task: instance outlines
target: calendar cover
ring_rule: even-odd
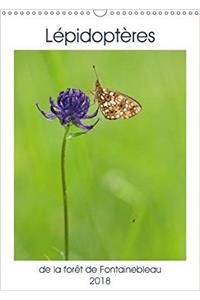
[[[2,287],[6,290],[159,290],[196,289],[198,285],[199,266],[198,239],[199,201],[198,197],[199,123],[199,10],[58,10],[1,10],[1,185],[1,243]],[[192,34],[184,35],[191,30]],[[191,280],[191,272],[195,279]]]

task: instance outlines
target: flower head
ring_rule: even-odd
[[[65,91],[60,92],[57,98],[57,102],[53,101],[51,97],[49,99],[50,108],[51,112],[45,112],[40,108],[38,102],[36,105],[39,110],[48,120],[52,120],[58,118],[61,124],[62,125],[66,125],[71,123],[85,130],[89,130],[93,128],[97,123],[99,119],[92,125],[86,125],[81,122],[82,119],[89,119],[95,117],[98,112],[98,108],[93,114],[88,114],[90,103],[89,97],[79,89],[70,88]]]

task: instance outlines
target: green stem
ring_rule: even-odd
[[[64,215],[64,259],[67,260],[68,260],[69,244],[68,239],[69,241],[69,235],[68,216],[68,212],[67,193],[66,179],[65,166],[65,161],[66,145],[66,141],[67,135],[69,131],[70,126],[68,124],[65,128],[65,131],[62,143],[61,158],[61,173],[62,185],[63,197]]]

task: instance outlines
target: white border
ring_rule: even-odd
[[[42,275],[37,272],[39,265],[66,265],[66,262],[55,262],[51,261],[37,262],[13,261],[14,242],[13,197],[13,156],[14,152],[13,145],[14,124],[13,103],[14,88],[13,69],[14,64],[13,57],[13,49],[66,49],[65,45],[51,45],[45,44],[44,31],[46,27],[55,32],[59,27],[66,28],[73,28],[74,23],[76,27],[88,28],[88,23],[97,30],[102,28],[102,19],[93,15],[80,17],[72,16],[68,18],[61,16],[6,16],[1,16],[1,102],[1,188],[1,255],[1,261],[2,289],[7,290],[127,290],[199,290],[199,168],[199,45],[199,16],[152,16],[123,17],[125,16],[104,17],[103,27],[106,31],[120,26],[136,31],[152,29],[156,32],[156,42],[151,44],[132,44],[132,49],[143,49],[147,50],[164,49],[179,49],[187,51],[187,261],[161,261],[105,262],[89,261],[67,262],[67,265],[97,265],[101,264],[112,265],[133,265],[162,266],[164,272],[160,275],[126,275],[111,276],[113,282],[111,286],[90,287],[88,279],[91,275],[64,275],[56,276],[46,274]],[[109,44],[106,49],[131,49],[129,44]],[[90,44],[82,45],[70,44],[67,49],[92,49]],[[93,49],[105,49],[98,45],[92,45]]]
[[[74,0],[73,3],[68,3],[64,0],[58,0],[57,2],[52,4],[45,1],[38,0],[32,1],[27,2],[26,0],[18,0],[17,2],[14,0],[1,0],[1,8],[18,9],[24,8],[31,9],[46,9],[47,7],[51,9],[61,9],[67,5],[67,9],[76,9],[83,8],[87,9],[91,7],[97,9],[102,8],[117,9],[132,8],[133,6],[137,9],[148,9],[152,8],[167,9],[176,9],[177,7],[180,9],[194,9],[199,8],[199,4],[197,0],[184,1],[174,0],[168,0],[167,3],[157,0],[151,0],[151,2],[148,0],[135,0],[134,3],[130,0],[126,0],[122,2],[114,2],[109,4],[107,0],[103,0],[100,2],[95,2],[91,0],[85,0],[84,3],[79,0]]]

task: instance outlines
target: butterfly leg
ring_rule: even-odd
[[[96,101],[95,92],[91,90],[90,89],[90,93],[94,96],[93,103],[97,102]]]

